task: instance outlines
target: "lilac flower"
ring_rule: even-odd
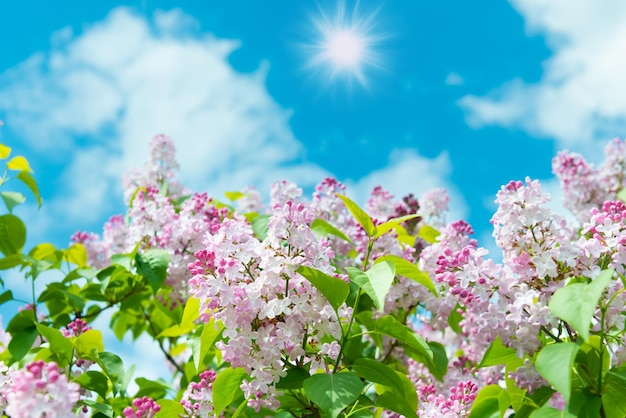
[[[29,364],[24,368],[11,373],[11,381],[5,393],[7,405],[5,413],[13,418],[75,418],[74,407],[79,398],[79,385],[68,380],[55,363],[45,363],[41,361],[36,361]]]

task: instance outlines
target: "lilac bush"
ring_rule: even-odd
[[[21,192],[1,192],[8,212],[0,217],[0,269],[18,268],[32,284],[50,270],[62,271],[63,279],[49,283],[41,293],[32,292],[29,308],[18,311],[0,334],[0,408],[8,417],[205,417],[209,416],[352,417],[517,417],[626,416],[626,358],[625,327],[626,209],[624,189],[626,142],[614,140],[607,146],[605,163],[596,168],[580,155],[561,151],[553,160],[553,170],[564,190],[564,201],[579,223],[571,224],[548,207],[549,198],[537,180],[511,181],[496,194],[497,209],[492,218],[493,236],[502,256],[494,257],[473,237],[473,227],[463,220],[447,220],[449,197],[442,188],[397,199],[382,187],[375,187],[363,209],[348,197],[346,187],[333,178],[322,179],[309,200],[295,183],[275,181],[266,200],[253,188],[227,193],[224,202],[203,192],[189,190],[178,182],[174,143],[162,134],[153,139],[146,168],[128,173],[123,180],[127,213],[111,217],[100,234],[79,231],[72,236],[69,248],[59,249],[46,242],[24,252],[26,225],[12,211],[25,199]],[[107,350],[102,331],[94,328],[94,321],[105,312],[111,313],[110,329],[117,338],[148,336],[161,353],[170,377],[154,380],[135,375],[118,354]],[[5,181],[15,177],[41,202],[36,182],[24,156],[10,158],[10,148],[0,144],[0,156],[6,163]],[[0,295],[1,303],[16,301],[10,289]]]

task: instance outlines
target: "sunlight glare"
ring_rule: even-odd
[[[320,9],[319,16],[311,18],[315,32],[313,43],[305,46],[309,53],[308,66],[323,72],[330,82],[334,81],[341,76],[349,80],[355,78],[366,88],[367,84],[366,71],[375,68],[379,69],[383,68],[381,55],[376,49],[385,37],[374,32],[377,11],[366,15],[359,14],[358,3],[354,6],[351,14],[346,13],[346,6],[344,1],[339,1],[336,14],[332,17]]]

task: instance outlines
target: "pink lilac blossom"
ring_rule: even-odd
[[[182,397],[180,403],[185,409],[188,418],[202,418],[207,417],[214,411],[213,396],[213,382],[215,381],[216,375],[215,371],[211,370],[207,370],[199,374],[200,382],[190,382]]]
[[[445,189],[435,188],[427,191],[419,197],[420,207],[420,213],[426,220],[428,224],[434,227],[439,228],[445,225],[445,216],[449,209],[449,197],[447,192]]]
[[[42,361],[36,361],[29,364],[24,368],[11,373],[11,381],[6,392],[7,407],[4,412],[13,418],[75,418],[74,407],[80,396],[79,392],[80,388],[78,384],[69,381],[55,363],[46,363]]]
[[[275,383],[284,375],[285,362],[309,362],[303,343],[305,336],[312,347],[327,334],[337,340],[341,335],[341,328],[335,313],[324,297],[306,280],[295,271],[301,265],[314,267],[328,274],[335,274],[330,262],[334,255],[325,237],[318,238],[310,227],[314,215],[303,205],[289,200],[283,204],[276,203],[269,221],[267,237],[262,243],[255,237],[249,223],[239,219],[225,219],[216,232],[205,236],[204,249],[196,252],[196,261],[188,267],[193,276],[189,281],[190,293],[201,301],[201,320],[207,322],[212,318],[223,323],[225,340],[215,344],[231,367],[243,367],[251,377],[243,382],[242,387],[251,407],[257,409],[263,407],[277,407]]]
[[[125,418],[152,418],[156,413],[160,411],[161,407],[151,398],[145,396],[141,398],[137,398],[132,401],[132,406],[126,407],[123,412]]]

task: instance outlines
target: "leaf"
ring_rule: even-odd
[[[0,192],[0,196],[1,196],[9,212],[12,212],[13,208],[20,204],[24,203],[26,199],[22,193],[9,191]]]
[[[248,376],[243,368],[229,368],[220,372],[217,376],[213,384],[213,396],[215,415],[218,416],[239,396],[244,393],[240,388],[241,382]]]
[[[91,370],[77,376],[73,381],[79,384],[83,389],[91,390],[95,392],[103,398],[105,398],[108,391],[108,379],[103,373],[96,371],[91,371]]]
[[[179,418],[185,415],[185,410],[179,401],[175,401],[170,399],[163,399],[156,401],[162,409],[154,415],[154,418]]]
[[[39,208],[42,204],[42,199],[36,182],[28,171],[21,171],[16,177],[24,184],[26,185],[33,194],[37,201]]]
[[[556,390],[560,392],[568,403],[571,395],[571,381],[572,367],[580,346],[574,343],[568,342],[564,343],[556,343],[543,347],[536,359],[535,366],[537,370]]]
[[[549,303],[549,310],[556,316],[571,325],[585,341],[589,339],[589,330],[594,312],[600,298],[604,290],[611,280],[615,270],[603,270],[599,275],[588,284],[580,283],[572,284],[564,287],[556,291]]]
[[[237,191],[228,191],[223,194],[229,199],[229,200],[234,201],[238,200],[244,197],[245,195],[244,193]]]
[[[344,233],[340,230],[323,219],[317,218],[311,223],[311,229],[315,230],[318,229],[324,232],[324,233],[333,235],[349,243],[353,244],[352,240]]]
[[[623,188],[617,192],[616,197],[623,202],[626,202],[626,188]]]
[[[169,263],[169,255],[166,250],[158,249],[150,249],[145,254],[137,253],[135,256],[135,260],[137,268],[137,272],[147,280],[152,289],[155,294],[162,286],[167,276],[167,270]]]
[[[404,391],[404,386],[401,380],[398,376],[395,371],[385,364],[373,359],[365,358],[360,358],[353,363],[351,367],[354,372],[361,377],[371,382],[386,386],[402,394]]]
[[[0,159],[6,159],[10,156],[11,150],[11,148],[5,145],[1,144],[0,145]]]
[[[403,397],[396,393],[388,391],[379,395],[376,401],[376,406],[387,409],[394,412],[398,413],[408,418],[418,418],[415,408],[414,410]]]
[[[13,358],[17,360],[21,360],[29,351],[38,335],[37,330],[33,324],[32,328],[26,329],[23,331],[13,334],[12,332],[11,340],[8,346],[8,350]]]
[[[346,267],[350,280],[356,284],[368,294],[379,311],[383,312],[385,303],[385,298],[390,289],[395,276],[395,264],[384,260],[383,262],[373,265],[369,270],[365,272],[353,267]]]
[[[304,381],[310,377],[310,374],[304,369],[299,367],[287,368],[286,375],[282,377],[276,385],[276,388],[281,389],[287,389],[291,390],[298,389],[302,389]]]
[[[434,228],[428,225],[425,225],[420,228],[418,232],[418,236],[423,239],[427,242],[431,244],[435,243],[437,240],[437,238],[440,234],[440,232]]]
[[[13,300],[13,295],[11,290],[7,290],[1,294],[0,297],[0,305],[1,305],[9,301]]]
[[[382,224],[376,226],[376,232],[374,236],[374,240],[380,237],[392,229],[393,229],[402,223],[412,219],[422,216],[418,214],[411,214],[400,217],[390,219]]]
[[[500,418],[504,416],[504,413],[509,406],[510,403],[508,395],[506,391],[498,385],[494,384],[483,387],[477,394],[470,411],[469,418]]]
[[[22,254],[13,254],[8,256],[1,259],[0,260],[0,270],[4,270],[12,268],[21,265],[23,261],[23,257]]]
[[[626,367],[622,366],[622,367],[613,369],[607,372],[605,378],[605,386],[602,392],[602,402],[607,418],[617,418],[626,417],[626,396],[623,395],[626,393]]]
[[[532,412],[530,415],[530,418],[577,418],[577,416],[571,414],[566,410],[561,410],[550,407],[546,404],[545,406]]]
[[[16,156],[7,162],[7,169],[17,171],[24,171],[31,172],[33,171],[29,165],[28,161],[25,157],[21,156]]]
[[[70,340],[63,336],[63,334],[58,329],[47,327],[37,322],[36,326],[38,331],[48,342],[50,351],[58,356],[61,368],[69,365],[71,361],[74,347]]]
[[[106,417],[112,418],[114,415],[114,410],[110,405],[93,401],[88,399],[81,399],[79,403],[89,406],[100,413],[92,416],[95,418],[101,418],[101,414]]]
[[[87,252],[84,246],[80,243],[76,243],[69,247],[65,252],[64,256],[65,260],[75,265],[80,268],[87,266],[87,261],[88,257]]]
[[[431,293],[437,297],[439,297],[433,283],[428,274],[421,271],[417,265],[401,257],[393,255],[387,254],[376,259],[375,262],[377,264],[384,261],[392,262],[395,266],[396,274],[400,275],[421,284],[428,289]]]
[[[300,266],[296,271],[308,280],[328,301],[335,310],[336,314],[340,306],[344,303],[350,292],[349,285],[344,280],[330,276],[316,269],[305,266]]]
[[[492,366],[496,365],[505,364],[510,361],[518,359],[515,349],[511,348],[505,347],[501,340],[500,336],[497,336],[495,340],[491,343],[489,347],[485,353],[478,367],[479,368]]]
[[[336,418],[341,412],[345,408],[353,402],[359,397],[364,386],[363,383],[356,374],[349,372],[344,373],[326,374],[317,374],[304,381],[304,391],[307,397],[318,406],[320,410],[328,414],[332,418]]]
[[[433,360],[433,353],[430,347],[421,336],[416,333],[412,329],[396,320],[393,316],[388,315],[377,319],[375,331],[394,338],[408,347],[412,348],[415,352],[423,357],[432,364]]]
[[[26,241],[26,227],[22,220],[16,216],[11,214],[7,214],[0,216],[0,250],[5,256],[20,253]]]
[[[267,237],[268,229],[268,225],[271,215],[264,214],[266,215],[260,215],[255,217],[251,222],[251,224],[254,234],[258,237],[259,241],[263,241]]]
[[[94,360],[96,359],[98,353],[104,352],[103,337],[101,331],[93,329],[84,332],[73,340],[73,344],[79,356],[91,355],[93,351],[95,355]]]
[[[163,398],[167,393],[168,385],[162,382],[152,380],[140,377],[134,379],[139,388],[138,392],[133,396],[136,398],[140,398],[146,396],[155,399]]]
[[[370,216],[353,201],[347,197],[339,194],[337,194],[337,197],[340,198],[358,223],[362,226],[368,236],[368,237],[372,237],[376,232],[376,228]]]
[[[113,390],[113,395],[116,396],[123,387],[124,377],[125,379],[124,367],[122,359],[116,354],[108,352],[100,352],[98,355],[98,363],[111,382]]]

